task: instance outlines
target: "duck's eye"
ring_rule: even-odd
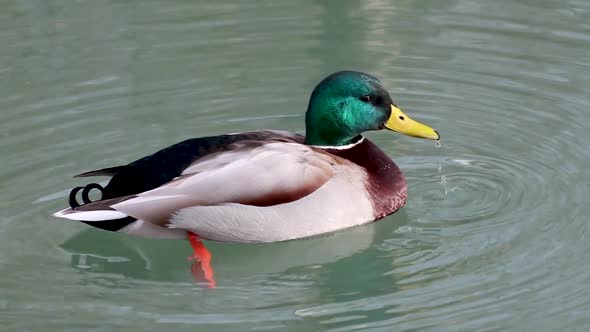
[[[364,95],[360,97],[360,100],[364,102],[371,102],[371,97],[368,95]]]

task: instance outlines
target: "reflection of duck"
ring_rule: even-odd
[[[213,254],[213,266],[215,270],[215,282],[226,284],[228,279],[233,283],[259,275],[269,276],[299,267],[310,267],[328,264],[350,257],[365,251],[375,244],[380,242],[402,223],[406,222],[406,214],[400,213],[393,220],[323,236],[297,241],[291,241],[279,244],[266,244],[250,245],[236,244],[230,245],[212,242],[208,242],[207,246]],[[185,244],[177,241],[152,241],[144,239],[114,236],[91,229],[82,232],[64,242],[61,247],[72,254],[72,266],[81,270],[100,274],[125,276],[132,279],[166,282],[187,281],[186,260],[181,253],[185,250]],[[192,272],[206,285],[210,285],[210,281],[206,280],[199,269],[192,268]],[[105,245],[92,245],[98,242]]]

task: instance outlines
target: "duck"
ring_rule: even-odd
[[[279,130],[259,130],[188,139],[127,164],[82,173],[74,177],[89,177],[108,176],[111,180],[104,186],[94,183],[72,189],[69,196],[69,207],[54,213],[55,217],[81,222],[100,229],[151,238],[188,238],[196,252],[202,249],[200,239],[230,243],[276,242],[313,237],[376,221],[395,212],[406,204],[407,186],[403,173],[388,155],[362,134],[367,131],[386,130],[424,139],[439,140],[440,136],[436,130],[409,117],[398,107],[379,79],[366,73],[355,71],[341,71],[332,74],[320,81],[312,91],[305,115],[305,135]],[[90,192],[100,190],[100,199],[91,200]]]

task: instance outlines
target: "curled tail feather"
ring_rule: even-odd
[[[101,198],[96,201],[102,200],[104,196],[104,188],[99,184],[95,183],[91,183],[83,187],[77,187],[73,188],[70,192],[68,201],[71,208],[74,209],[79,207],[83,204],[86,204],[94,202],[89,198],[89,193],[94,189],[98,189],[101,194]],[[79,203],[76,197],[77,193],[82,191],[81,197],[82,199],[82,204]]]

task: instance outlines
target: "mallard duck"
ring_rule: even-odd
[[[435,140],[440,139],[437,131],[413,120],[400,110],[377,78],[361,72],[343,71],[332,74],[321,81],[312,92],[305,117],[306,136],[284,131],[262,130],[188,139],[128,164],[82,173],[75,177],[112,176],[105,188],[95,183],[73,189],[70,194],[70,207],[55,213],[56,217],[79,221],[102,229],[147,237],[166,238],[190,238],[192,243],[200,238],[226,242],[276,242],[314,236],[372,222],[394,213],[405,204],[407,193],[406,181],[400,169],[384,152],[361,134],[366,131],[387,129],[411,136]],[[89,191],[99,189],[102,196],[99,200],[90,201]]]

